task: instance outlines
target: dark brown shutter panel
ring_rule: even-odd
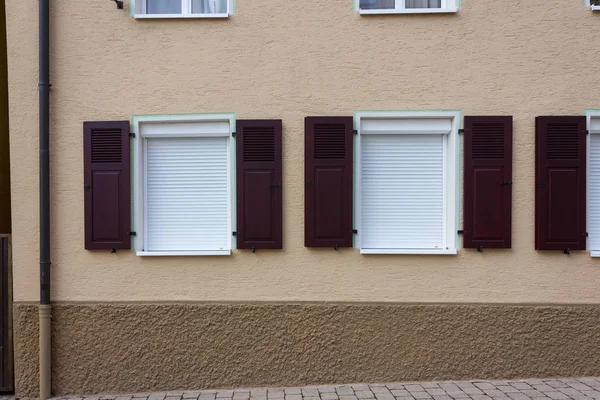
[[[465,178],[464,187],[464,248],[511,248],[511,210],[512,188],[512,116],[465,116],[464,145],[464,174]]]
[[[237,126],[236,150],[237,156],[237,249],[282,249],[282,120],[237,120]]]
[[[305,117],[305,247],[352,247],[353,187],[353,117]]]
[[[130,249],[131,245],[130,232],[130,141],[129,134],[130,130],[128,121],[109,121],[105,122],[84,122],[84,181],[85,215],[85,248],[89,250],[108,249]]]
[[[586,246],[586,120],[584,116],[542,116],[536,118],[536,231],[535,244],[537,250],[585,250]]]

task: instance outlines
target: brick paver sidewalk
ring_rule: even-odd
[[[178,391],[155,393],[144,393],[124,395],[78,396],[56,397],[57,400],[250,400],[451,400],[600,400],[600,378],[567,378],[563,379],[538,379],[499,381],[456,381],[379,384],[359,384],[279,388],[265,388],[222,390]],[[0,400],[14,400],[14,397],[0,397]]]

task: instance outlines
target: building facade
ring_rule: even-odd
[[[195,1],[126,1],[122,10],[109,1],[51,3],[51,131],[52,389],[54,394],[88,393],[440,379],[600,375],[600,260],[600,149],[600,99],[593,71],[600,58],[590,41],[600,29],[600,13],[580,0],[499,2],[466,0]],[[10,137],[15,388],[18,395],[36,395],[38,388],[39,225],[38,220],[38,95],[37,2],[12,1],[6,4]]]

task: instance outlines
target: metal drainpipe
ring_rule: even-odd
[[[40,400],[47,400],[51,394],[51,313],[50,290],[50,214],[49,163],[49,91],[50,87],[49,74],[49,0],[39,0],[39,158],[39,171],[40,191],[39,195],[40,217],[40,285],[39,330]]]

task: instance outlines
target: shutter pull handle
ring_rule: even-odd
[[[483,246],[480,245],[477,249],[478,252],[482,253],[483,251]]]
[[[338,247],[339,249],[338,244],[335,244],[334,249],[336,251],[338,251]]]
[[[252,253],[256,253],[256,248],[254,247],[252,247],[251,251],[252,249]]]
[[[512,180],[508,180],[510,181],[502,182],[499,184],[501,185],[505,186],[504,185],[512,186]]]
[[[570,255],[570,248],[566,248],[568,249],[564,250],[564,254],[566,255]]]

